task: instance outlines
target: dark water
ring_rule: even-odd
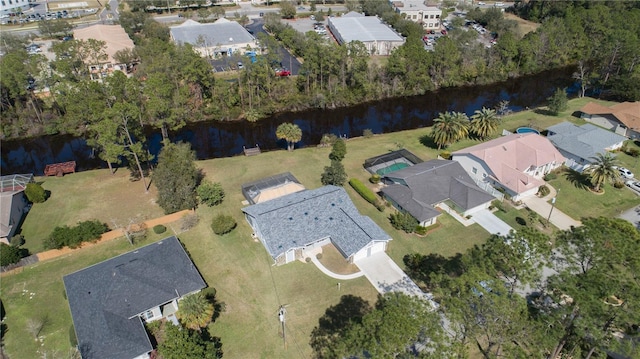
[[[304,131],[302,141],[295,146],[300,147],[318,144],[323,134],[328,133],[350,137],[361,136],[364,129],[370,129],[377,134],[430,126],[441,111],[459,111],[471,115],[483,106],[493,108],[502,100],[509,100],[511,110],[516,111],[543,104],[548,96],[558,87],[564,88],[572,86],[571,69],[561,69],[490,85],[445,89],[414,97],[387,100],[334,110],[310,110],[302,112],[280,114],[255,123],[245,122],[204,122],[192,124],[170,135],[172,141],[190,141],[198,159],[233,156],[242,153],[243,146],[253,147],[257,144],[264,150],[286,148],[286,143],[276,140],[275,131],[278,125],[284,122],[294,122]],[[42,174],[46,164],[75,160],[79,170],[83,170],[106,167],[86,144],[84,140],[65,135],[56,135],[16,141],[6,141],[2,142],[0,169],[2,174],[23,173]],[[156,154],[160,151],[161,134],[157,131],[148,135],[148,141],[151,153]]]

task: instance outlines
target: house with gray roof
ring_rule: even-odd
[[[180,25],[170,27],[170,36],[172,41],[178,44],[190,44],[201,56],[211,58],[222,55],[225,56],[231,56],[234,54],[242,54],[257,47],[256,39],[242,26],[236,22],[222,18],[212,23],[208,23],[202,24],[192,20],[188,20]]]
[[[355,12],[350,12],[340,17],[330,17],[328,20],[328,28],[336,39],[339,44],[348,43],[356,41],[363,43],[369,52],[371,54],[387,56],[396,48],[404,44],[405,39],[392,28],[388,25],[383,23],[381,19],[376,16],[368,16]]]
[[[593,159],[597,153],[603,153],[616,150],[621,148],[627,138],[623,136],[591,124],[586,124],[579,126],[566,121],[547,128],[547,138],[567,160],[565,165],[579,172],[583,171],[593,163]]]
[[[421,226],[428,226],[434,224],[440,213],[436,208],[439,204],[444,203],[450,208],[455,210],[463,216],[471,215],[480,210],[488,208],[494,197],[479,187],[460,164],[454,161],[437,159],[416,164],[387,174],[382,179],[386,186],[382,188],[383,196],[398,209],[407,212],[417,219]]]
[[[332,243],[349,263],[379,252],[384,252],[391,237],[368,217],[361,215],[343,188],[334,186],[325,186],[317,189],[300,191],[243,208],[246,219],[254,231],[254,236],[258,237],[278,266],[307,256],[307,251]]]
[[[185,296],[197,292],[206,287],[206,284],[176,237],[169,237],[65,276],[63,279],[77,339],[78,349],[83,359],[100,359],[109,358],[128,359],[132,358],[139,359],[148,358],[153,348],[143,323],[165,318],[177,323],[175,313],[178,309],[179,300]]]

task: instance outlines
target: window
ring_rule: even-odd
[[[431,16],[430,14],[430,19],[433,19],[434,17],[433,13]]]
[[[142,318],[146,321],[148,321],[154,318],[154,315],[152,310],[149,310],[143,313],[142,314]]]
[[[436,15],[436,19],[439,19],[440,17],[440,15]]]
[[[477,174],[477,168],[473,167],[472,170],[473,174]]]

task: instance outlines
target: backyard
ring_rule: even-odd
[[[224,202],[216,207],[201,206],[197,211],[201,221],[194,228],[179,235],[194,262],[209,285],[216,288],[218,299],[226,304],[226,310],[210,327],[211,334],[222,338],[224,358],[290,358],[311,357],[310,334],[327,307],[336,304],[345,293],[360,296],[373,304],[378,293],[364,277],[342,282],[339,291],[335,279],[325,276],[310,263],[298,262],[276,267],[260,242],[251,237],[252,230],[243,218],[241,184],[283,172],[290,171],[307,189],[320,187],[320,175],[328,164],[330,148],[309,147],[291,152],[273,151],[250,157],[220,158],[197,162],[209,180],[221,183],[226,195]],[[13,359],[32,358],[34,353],[48,353],[47,357],[64,355],[70,350],[69,332],[72,322],[62,283],[62,276],[132,249],[126,239],[121,238],[88,248],[81,249],[67,256],[28,267],[18,274],[2,275],[1,286],[7,329],[4,339],[6,352]],[[113,176],[106,170],[77,173],[60,178],[38,178],[52,195],[48,201],[34,206],[22,226],[29,250],[41,250],[41,242],[56,225],[72,225],[81,220],[97,218],[113,227],[112,221],[126,225],[131,218],[142,220],[161,216],[163,212],[155,203],[154,185],[146,195],[140,182],[130,182],[126,170],[122,169]],[[402,268],[404,255],[414,252],[451,256],[485,240],[489,235],[477,225],[465,227],[446,214],[439,217],[440,226],[423,238],[392,229],[388,219],[393,209],[388,207],[382,213],[360,197],[348,184],[345,188],[361,213],[370,217],[393,237],[387,252]],[[347,143],[347,155],[343,162],[348,175],[368,184],[369,173],[362,167],[365,159],[404,147],[424,160],[436,158],[438,151],[423,144],[428,142],[429,129],[422,129],[351,139]],[[605,215],[613,216],[640,203],[639,197],[625,188],[617,189],[607,185],[603,195],[590,194],[561,175],[550,183],[560,190],[556,204],[557,208],[575,217]],[[583,123],[570,115],[589,99],[570,100],[570,109],[555,118],[529,111],[508,116],[504,125],[509,131],[522,126],[542,128],[566,119],[578,123]],[[239,224],[234,231],[224,236],[214,235],[210,227],[213,216],[221,213],[232,215]],[[280,305],[287,305],[287,344],[283,343],[277,312]],[[28,320],[47,319],[37,342],[30,333]],[[509,209],[505,220],[515,228],[516,217],[527,218],[526,212]],[[635,173],[640,173],[632,158],[620,153],[619,159]],[[446,150],[456,150],[478,142],[466,139]],[[150,232],[151,237],[137,246],[162,238]],[[325,261],[336,261],[331,253]]]

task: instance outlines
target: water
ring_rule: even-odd
[[[501,100],[509,100],[511,111],[518,111],[543,104],[556,88],[570,87],[572,69],[561,69],[490,85],[447,89],[431,92],[426,95],[380,101],[334,110],[315,109],[301,112],[280,114],[254,123],[244,121],[228,122],[202,122],[189,125],[170,135],[172,141],[185,141],[191,143],[198,159],[205,159],[232,156],[242,154],[243,146],[252,147],[258,145],[263,150],[286,149],[285,141],[278,141],[275,136],[276,127],[283,122],[295,122],[303,131],[302,141],[296,144],[296,148],[317,145],[323,134],[329,133],[348,137],[361,136],[364,129],[371,129],[375,134],[386,133],[429,126],[440,112],[449,111],[465,112],[469,116],[482,107],[494,108]],[[14,173],[27,173],[42,174],[46,164],[75,160],[79,171],[106,167],[106,163],[98,159],[83,139],[65,135],[56,135],[16,141],[2,141],[0,167],[2,175]],[[157,154],[161,147],[161,135],[159,130],[148,134],[149,148],[152,154]]]

